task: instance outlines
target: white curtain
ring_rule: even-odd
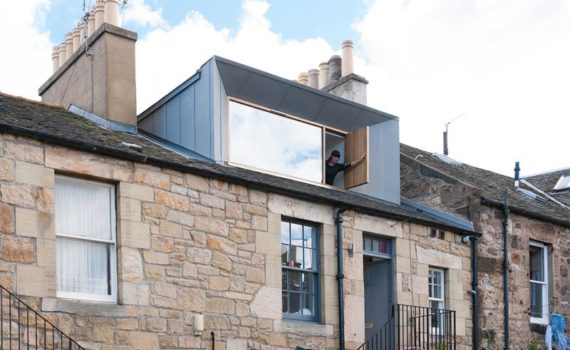
[[[110,270],[114,238],[113,231],[114,219],[113,186],[63,177],[56,177],[55,206],[57,245],[56,257],[57,287],[59,292],[65,292],[104,295],[110,295]]]

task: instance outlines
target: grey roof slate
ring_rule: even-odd
[[[466,231],[449,223],[418,211],[407,210],[398,205],[346,190],[322,187],[245,169],[192,159],[169,149],[140,135],[108,130],[88,120],[67,111],[63,108],[0,93],[0,132],[4,132],[33,138],[46,142],[85,151],[149,164],[227,181],[275,193],[288,195],[296,198],[314,201],[348,209],[354,209],[360,212],[392,219],[404,220],[437,227],[460,233]],[[124,142],[141,146],[141,150],[136,150],[123,144]]]
[[[493,204],[499,206],[503,201],[503,194],[505,189],[508,189],[511,210],[518,213],[565,226],[570,227],[570,211],[551,201],[534,200],[514,189],[514,179],[491,171],[475,167],[464,163],[460,166],[455,166],[447,163],[438,158],[431,153],[405,144],[401,144],[401,155],[407,157],[449,176],[463,182],[480,190],[482,198],[489,204]],[[524,184],[520,187],[524,188]]]
[[[547,173],[526,177],[525,179],[531,183],[535,186],[548,193],[558,200],[570,206],[570,190],[554,191],[552,190],[560,178],[564,175],[570,175],[570,168],[565,169],[554,171]]]

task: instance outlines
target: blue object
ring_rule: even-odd
[[[552,332],[552,337],[553,341],[557,342],[557,349],[567,349],[568,343],[568,338],[564,335],[565,325],[565,319],[561,314],[553,313],[550,320],[550,324]]]

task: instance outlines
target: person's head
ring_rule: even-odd
[[[328,160],[328,163],[335,165],[339,160],[341,156],[340,152],[336,149],[332,151],[330,156]]]

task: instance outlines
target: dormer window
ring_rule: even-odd
[[[297,117],[256,106],[240,101],[229,99],[229,160],[230,164],[311,182],[325,183],[325,162],[333,150],[338,150],[341,154],[340,162],[348,162],[357,158],[367,152],[367,128],[360,129],[353,133],[349,133],[305,120]],[[347,170],[345,176],[338,175],[335,180],[334,185],[338,187],[347,188],[366,183],[368,174],[367,163],[353,169]]]

